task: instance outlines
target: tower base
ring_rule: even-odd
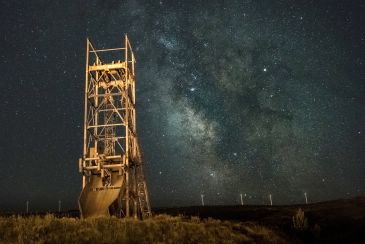
[[[114,213],[110,213],[109,207],[117,200],[120,195],[121,189],[123,182],[123,178],[119,176],[117,172],[112,173],[112,178],[113,186],[103,186],[102,180],[99,175],[94,175],[90,176],[90,182],[87,183],[81,193],[79,199],[79,206],[81,217],[86,218],[90,217],[109,216]]]

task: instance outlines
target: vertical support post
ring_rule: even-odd
[[[241,192],[240,197],[242,207],[243,205],[243,197]]]
[[[148,213],[151,213],[151,208],[149,202],[149,195],[148,190],[146,184],[144,184],[144,188],[145,196],[147,204],[147,209]]]
[[[137,187],[136,170],[136,166],[134,166],[133,173],[133,191],[135,194],[139,194],[137,192]],[[134,206],[133,204],[134,218],[136,219],[138,218],[137,211],[138,211],[137,208],[138,207],[137,204],[137,199],[138,198],[134,197],[133,202]]]
[[[308,202],[307,193],[305,192],[304,191],[305,203],[308,204]]]
[[[130,211],[129,184],[129,170],[130,172],[129,165],[129,108],[129,102],[127,98],[125,101],[125,143],[126,163],[126,191],[125,195],[126,199],[126,217],[130,217]],[[125,91],[128,95],[129,86],[128,69],[128,41],[126,33],[125,36],[125,44],[124,42],[125,48],[125,74],[126,78],[125,87]]]
[[[95,93],[94,102],[96,110],[98,109],[99,103],[99,81],[98,83],[99,77],[99,72],[96,72],[95,76],[96,80],[94,85]],[[94,125],[96,125],[94,129],[94,135],[98,135],[98,127],[99,123],[98,119],[99,117],[99,113],[96,111],[94,111],[94,118],[95,122]],[[94,140],[95,155],[98,155],[98,140]],[[98,66],[101,62],[98,56],[96,54],[96,63]]]
[[[270,205],[272,206],[273,205],[272,198],[272,194],[269,194]]]
[[[131,49],[132,61],[132,75],[135,76],[135,59],[133,51]]]
[[[201,194],[201,200],[202,206],[206,205],[204,203],[204,196],[205,195]]]
[[[89,59],[89,47],[90,43],[88,38],[87,37],[86,55],[86,59],[85,78],[85,85],[84,104],[84,136],[83,155],[83,167],[85,167],[85,160],[87,156],[87,127],[88,119],[87,121],[88,109],[88,103],[87,99],[88,87],[89,63],[88,65]],[[82,185],[82,189],[85,187],[86,183],[86,177],[83,171]]]

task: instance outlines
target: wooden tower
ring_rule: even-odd
[[[82,174],[82,191],[79,198],[79,206],[82,217],[117,215],[123,217],[145,218],[151,216],[151,212],[146,184],[143,171],[143,161],[138,141],[136,126],[135,66],[136,61],[127,34],[123,41],[123,47],[108,49],[95,49],[87,38],[86,53],[85,90],[84,105],[84,133],[83,156],[79,160],[79,169]]]

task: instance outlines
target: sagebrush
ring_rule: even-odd
[[[293,224],[294,229],[298,231],[306,231],[308,228],[308,221],[306,217],[305,216],[304,211],[300,208],[299,208],[296,213],[292,218]]]

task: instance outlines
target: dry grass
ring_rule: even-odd
[[[39,216],[21,217],[22,216],[0,217],[0,242],[3,243],[281,243],[285,242],[283,239],[271,230],[265,227],[247,223],[247,224],[216,220],[212,219],[205,220],[201,220],[197,217],[187,218],[164,215],[159,215],[147,220],[142,221],[131,219],[119,219],[114,217],[106,218],[94,218],[82,220],[74,218],[57,218],[52,215],[47,215],[43,217]]]

